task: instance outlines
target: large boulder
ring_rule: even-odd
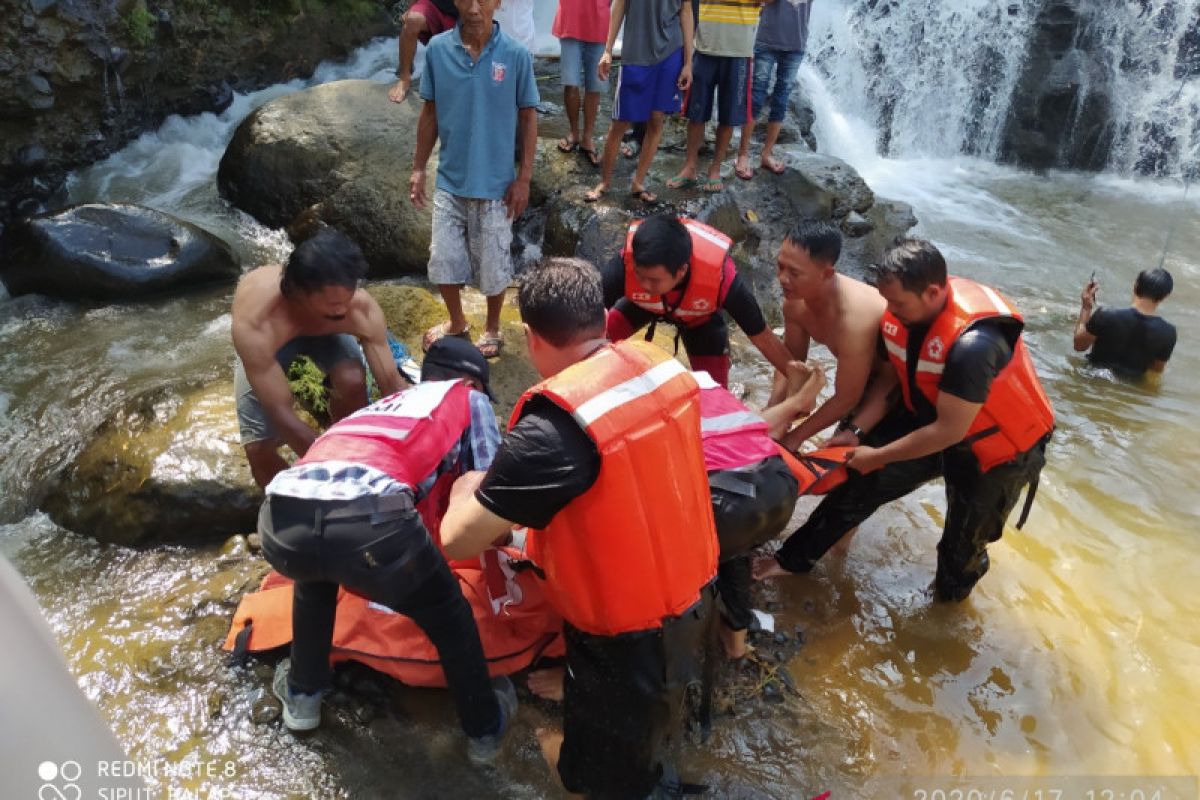
[[[91,204],[72,207],[56,213],[21,220],[8,224],[0,241],[0,275],[11,294],[38,293],[73,299],[121,300],[138,298],[206,283],[235,280],[241,273],[237,258],[223,241],[194,225],[153,209],[132,205]]]
[[[105,424],[49,493],[43,507],[55,522],[66,528],[106,541],[130,545],[148,542],[214,540],[253,529],[262,495],[251,476],[239,439],[232,381],[224,381],[182,394],[162,389],[140,398]]]
[[[420,102],[414,97],[398,105],[387,100],[388,86],[364,80],[349,80],[325,84],[271,101],[246,118],[239,126],[219,165],[218,184],[222,196],[270,227],[287,227],[301,218],[317,218],[344,231],[362,247],[375,277],[424,272],[428,257],[432,212],[415,208],[408,200],[408,183]],[[437,162],[435,157],[429,163],[431,197]]]

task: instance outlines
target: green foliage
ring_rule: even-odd
[[[294,360],[288,367],[287,374],[291,389],[300,405],[320,421],[324,422],[328,420],[329,411],[328,404],[328,389],[325,382],[325,374],[305,355]]]
[[[124,19],[127,34],[131,41],[140,48],[144,48],[154,41],[155,35],[156,18],[147,10],[144,0],[140,0],[130,8]]]

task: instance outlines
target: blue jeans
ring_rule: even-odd
[[[797,81],[797,72],[804,55],[803,51],[788,51],[756,46],[754,53],[752,90],[752,114],[756,119],[767,99],[768,89],[773,71],[775,75],[775,82],[770,98],[768,122],[782,122],[786,115],[789,99]]]

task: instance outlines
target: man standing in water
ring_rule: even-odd
[[[796,450],[810,438],[849,415],[861,400],[873,370],[882,365],[877,354],[880,323],[887,304],[874,288],[863,282],[837,272],[836,265],[841,253],[842,237],[837,228],[827,222],[802,221],[786,234],[778,258],[778,278],[783,295],[784,343],[792,357],[799,361],[807,360],[811,341],[825,345],[837,360],[834,394],[796,428],[781,438],[781,443],[790,450]],[[791,393],[788,383],[778,375],[768,407],[775,407]]]
[[[1087,359],[1094,365],[1110,368],[1122,376],[1139,378],[1147,372],[1162,373],[1175,347],[1177,336],[1175,327],[1157,315],[1158,307],[1173,291],[1173,278],[1166,269],[1157,268],[1140,272],[1134,283],[1131,307],[1123,309],[1096,308],[1096,297],[1100,287],[1093,277],[1081,295],[1081,307],[1074,333],[1074,349],[1079,352],[1091,349]]]
[[[854,430],[870,430],[886,416],[893,388],[900,385],[907,431],[879,447],[857,446],[847,466],[859,473],[827,495],[806,523],[788,539],[774,558],[759,559],[754,571],[759,578],[811,570],[819,558],[848,531],[867,519],[881,505],[904,496],[932,478],[944,477],[948,504],[933,588],[936,600],[963,601],[989,567],[987,544],[997,541],[1024,485],[1032,486],[1018,526],[1023,523],[1044,459],[1045,446],[1054,428],[1054,413],[1041,387],[1021,334],[1024,323],[1020,313],[994,289],[963,278],[949,278],[942,254],[928,241],[908,238],[890,250],[874,269],[878,290],[888,304],[880,326],[892,369],[882,373],[853,417]]]
[[[361,361],[363,354],[384,396],[409,385],[398,371],[388,343],[385,316],[376,301],[360,287],[368,266],[358,246],[338,231],[326,228],[296,247],[285,266],[263,266],[244,275],[235,292],[232,308],[232,335],[235,351],[235,393],[241,438],[255,481],[263,488],[287,465],[277,450],[284,443],[302,457],[318,434],[297,416],[285,371],[295,357],[306,354],[326,373],[330,386],[329,412],[334,422],[367,404],[366,376]]]

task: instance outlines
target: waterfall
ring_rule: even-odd
[[[818,0],[814,4],[809,49],[811,60],[824,77],[831,93],[856,117],[870,122],[878,131],[877,149],[883,154],[903,157],[926,156],[948,157],[962,153],[994,158],[1037,10],[1038,0],[928,0],[924,2],[889,0]]]
[[[841,112],[872,128],[876,153],[901,158],[974,156],[1040,168],[1055,167],[1106,170],[1125,175],[1181,176],[1200,163],[1200,0],[905,0],[820,0],[814,4],[808,61]]]

